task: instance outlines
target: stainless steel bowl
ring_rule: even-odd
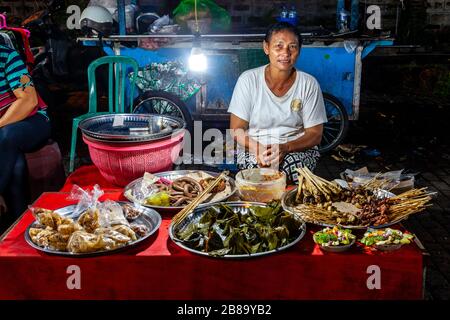
[[[183,119],[169,116],[152,114],[104,114],[87,118],[79,123],[79,127],[83,134],[94,141],[115,142],[121,143],[132,142],[145,142],[154,141],[169,137],[177,134],[187,126]]]

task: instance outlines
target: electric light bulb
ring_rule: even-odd
[[[189,67],[191,71],[198,72],[202,72],[206,70],[207,68],[207,60],[200,47],[193,47],[189,58]]]

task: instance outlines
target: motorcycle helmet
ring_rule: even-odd
[[[112,33],[113,25],[113,19],[111,13],[105,8],[101,6],[87,6],[83,11],[80,18],[80,26],[82,31],[87,35],[91,35],[108,36]]]

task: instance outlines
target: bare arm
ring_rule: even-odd
[[[17,100],[13,102],[11,106],[7,110],[4,115],[0,119],[0,128],[7,125],[20,121],[26,118],[38,103],[37,94],[33,86],[28,86],[24,88],[21,87],[13,91],[14,94]]]
[[[303,151],[311,148],[319,144],[322,138],[323,128],[323,124],[321,124],[305,129],[305,134],[297,139],[290,142],[286,143],[286,153]]]
[[[256,155],[259,164],[263,166],[268,165],[258,156],[267,148],[255,140],[249,137],[248,132],[248,122],[240,118],[233,114],[230,114],[230,124],[231,134],[233,138],[239,145],[243,147],[248,151]]]

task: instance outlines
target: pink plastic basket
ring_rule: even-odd
[[[118,186],[123,186],[140,177],[146,172],[154,173],[172,170],[174,162],[178,159],[182,146],[184,131],[175,136],[153,142],[126,144],[110,143],[94,141],[90,140],[87,136],[83,135],[83,141],[87,144],[92,161],[106,180]]]

